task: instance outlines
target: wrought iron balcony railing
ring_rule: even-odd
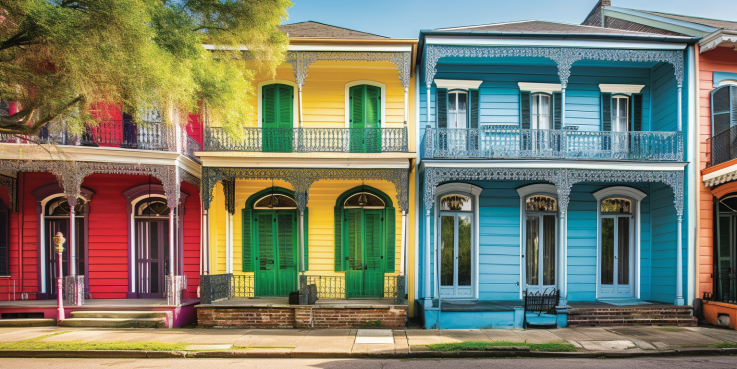
[[[0,142],[7,143],[30,143],[75,146],[102,147],[109,147],[158,151],[177,151],[177,140],[182,140],[181,153],[194,160],[200,162],[193,152],[200,151],[200,145],[192,138],[187,135],[185,130],[181,130],[179,138],[173,126],[158,122],[136,122],[129,120],[104,120],[94,127],[87,127],[84,133],[78,134],[73,133],[65,122],[60,120],[52,122],[43,127],[37,135],[31,136],[0,134]]]
[[[707,140],[707,145],[710,150],[710,157],[709,166],[712,166],[726,162],[737,158],[737,126],[733,126],[728,129],[715,135]]]
[[[244,128],[244,134],[240,140],[229,136],[220,127],[211,127],[206,130],[205,151],[279,152],[296,152],[300,153],[313,152],[373,153],[392,152],[408,152],[408,136],[406,128]]]
[[[714,293],[704,293],[704,300],[733,304],[737,304],[737,270],[733,269],[728,269],[718,273],[716,267],[713,275],[717,276],[714,279]]]
[[[644,161],[683,161],[682,135],[678,132],[609,132],[595,131],[522,129],[516,126],[487,126],[476,129],[449,129],[427,128],[420,150],[425,158],[452,158],[463,159],[470,158],[493,159],[566,159],[589,160]]]

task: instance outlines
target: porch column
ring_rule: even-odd
[[[169,274],[173,281],[175,272],[175,263],[174,250],[177,246],[175,238],[175,232],[176,224],[175,211],[176,207],[170,207],[169,218]]]
[[[679,214],[677,224],[677,234],[676,257],[676,296],[675,300],[674,305],[679,306],[683,306],[685,303],[683,296],[683,270],[682,229],[682,216],[683,215]]]
[[[560,243],[558,259],[558,283],[560,287],[560,305],[564,307],[567,303],[567,288],[566,267],[567,251],[567,229],[566,212],[561,210],[560,223]]]
[[[431,126],[430,118],[431,92],[431,83],[427,85],[426,95],[427,99],[426,114],[426,126],[429,127]]]
[[[226,263],[226,273],[233,273],[233,216],[230,212],[226,212],[226,217],[227,221],[226,226],[226,248],[227,252]]]
[[[298,112],[299,124],[299,128],[303,128],[303,110],[302,105],[303,107],[302,92],[302,84],[298,84]]]
[[[566,99],[566,88],[564,85],[561,90],[561,128],[565,130],[566,124],[565,103]]]
[[[408,122],[408,87],[405,87],[404,90],[404,121],[405,127],[407,126]]]
[[[203,209],[203,227],[202,225],[203,231],[202,249],[202,253],[203,275],[209,275],[210,268],[209,245],[210,226],[208,216],[208,211]]]
[[[405,230],[406,224],[406,211],[402,211],[401,235],[400,255],[400,276],[404,276],[405,270],[406,246],[406,234]]]
[[[77,276],[77,258],[75,236],[75,209],[77,202],[76,196],[71,196],[66,199],[71,209],[69,213],[70,218],[69,231],[69,236],[67,246],[69,250],[68,257],[68,270],[70,276]]]
[[[304,249],[304,210],[299,210],[299,222],[298,226],[299,242],[299,271],[303,274],[305,270]]]
[[[678,84],[677,103],[677,130],[678,132],[682,132],[682,84]]]
[[[426,210],[425,229],[425,255],[424,259],[425,263],[424,274],[424,295],[425,307],[432,307],[431,272],[431,264],[430,247],[431,233],[430,229],[431,217],[431,210]]]

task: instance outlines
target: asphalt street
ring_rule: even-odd
[[[52,368],[57,369],[96,369],[100,368],[131,369],[149,369],[164,368],[187,369],[241,368],[336,369],[340,368],[361,369],[442,369],[457,368],[470,369],[479,368],[552,369],[600,368],[607,369],[617,369],[628,368],[647,369],[666,368],[670,369],[689,368],[703,368],[716,369],[737,367],[737,357],[720,356],[722,357],[686,357],[619,359],[476,359],[415,360],[347,359],[0,359],[0,369]]]

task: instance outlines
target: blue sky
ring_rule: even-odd
[[[425,29],[526,20],[546,20],[578,24],[582,21],[597,2],[597,0],[361,0],[292,0],[295,4],[290,10],[288,24],[310,20],[396,38],[417,38],[420,29]],[[613,6],[720,19],[737,20],[737,0],[611,0]]]

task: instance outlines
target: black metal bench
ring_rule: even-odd
[[[539,316],[543,313],[549,313],[556,314],[556,308],[559,304],[560,294],[559,290],[553,288],[549,288],[541,292],[539,291],[532,293],[525,289],[524,298],[524,309],[523,328],[527,329],[527,322],[526,317],[528,311],[532,312],[536,312]]]

